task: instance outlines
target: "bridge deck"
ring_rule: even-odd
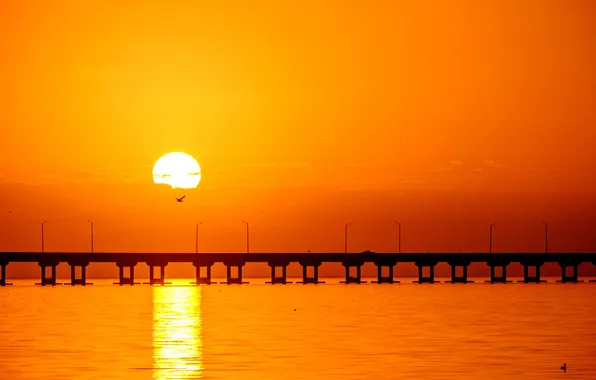
[[[517,262],[540,261],[545,263],[550,262],[587,262],[596,263],[596,253],[453,253],[372,253],[368,252],[360,253],[229,253],[120,253],[58,252],[0,252],[0,262],[56,262],[87,261],[91,263],[115,263],[124,261],[145,262],[152,262],[157,261],[170,263],[179,262],[191,263],[196,261],[262,263],[273,262],[334,262],[338,263],[354,261],[365,262],[385,261],[406,262],[420,262],[424,261],[449,262],[466,261],[471,263],[476,262],[489,262],[496,261]]]

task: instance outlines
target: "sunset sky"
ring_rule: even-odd
[[[4,0],[0,4],[0,250],[39,251],[41,222],[45,220],[46,251],[87,251],[89,247],[89,219],[95,222],[95,251],[194,252],[195,224],[200,221],[201,251],[244,252],[246,219],[250,224],[251,251],[343,251],[344,225],[351,221],[349,250],[396,251],[396,220],[403,224],[402,251],[488,251],[488,225],[495,221],[494,251],[544,251],[542,220],[550,222],[549,251],[596,251],[596,2],[589,0],[439,0],[349,2],[324,0],[278,1],[124,1],[120,0],[54,1]],[[196,190],[176,190],[153,184],[151,170],[157,158],[176,150],[195,156],[202,169],[202,181]],[[187,194],[183,204],[173,198]]]

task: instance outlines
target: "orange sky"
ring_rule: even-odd
[[[201,220],[201,250],[242,252],[245,248],[243,219],[251,223],[251,251],[342,251],[344,224],[351,221],[350,250],[396,251],[395,219],[403,222],[403,251],[486,251],[488,243],[488,223],[496,222],[494,250],[543,251],[543,219],[551,224],[550,251],[596,251],[596,212],[596,23],[596,3],[590,0],[384,1],[360,2],[308,0],[298,1],[50,1],[5,0],[0,3],[0,250],[39,250],[41,221],[46,219],[46,250],[81,251],[89,249],[89,218],[95,222],[96,251],[194,251],[194,224]],[[203,168],[203,180],[181,205],[173,199],[183,193],[152,184],[151,167],[161,154],[181,150],[194,156]]]

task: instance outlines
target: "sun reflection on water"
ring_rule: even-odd
[[[194,379],[201,378],[203,372],[202,339],[201,292],[200,287],[155,287],[153,293],[153,379]]]

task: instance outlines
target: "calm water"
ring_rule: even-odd
[[[21,284],[0,289],[0,379],[327,379],[596,379],[596,284],[490,284],[310,285],[176,286],[159,287],[139,286],[115,286],[96,280],[95,286],[42,288]],[[569,369],[565,375],[558,367],[567,361]]]

